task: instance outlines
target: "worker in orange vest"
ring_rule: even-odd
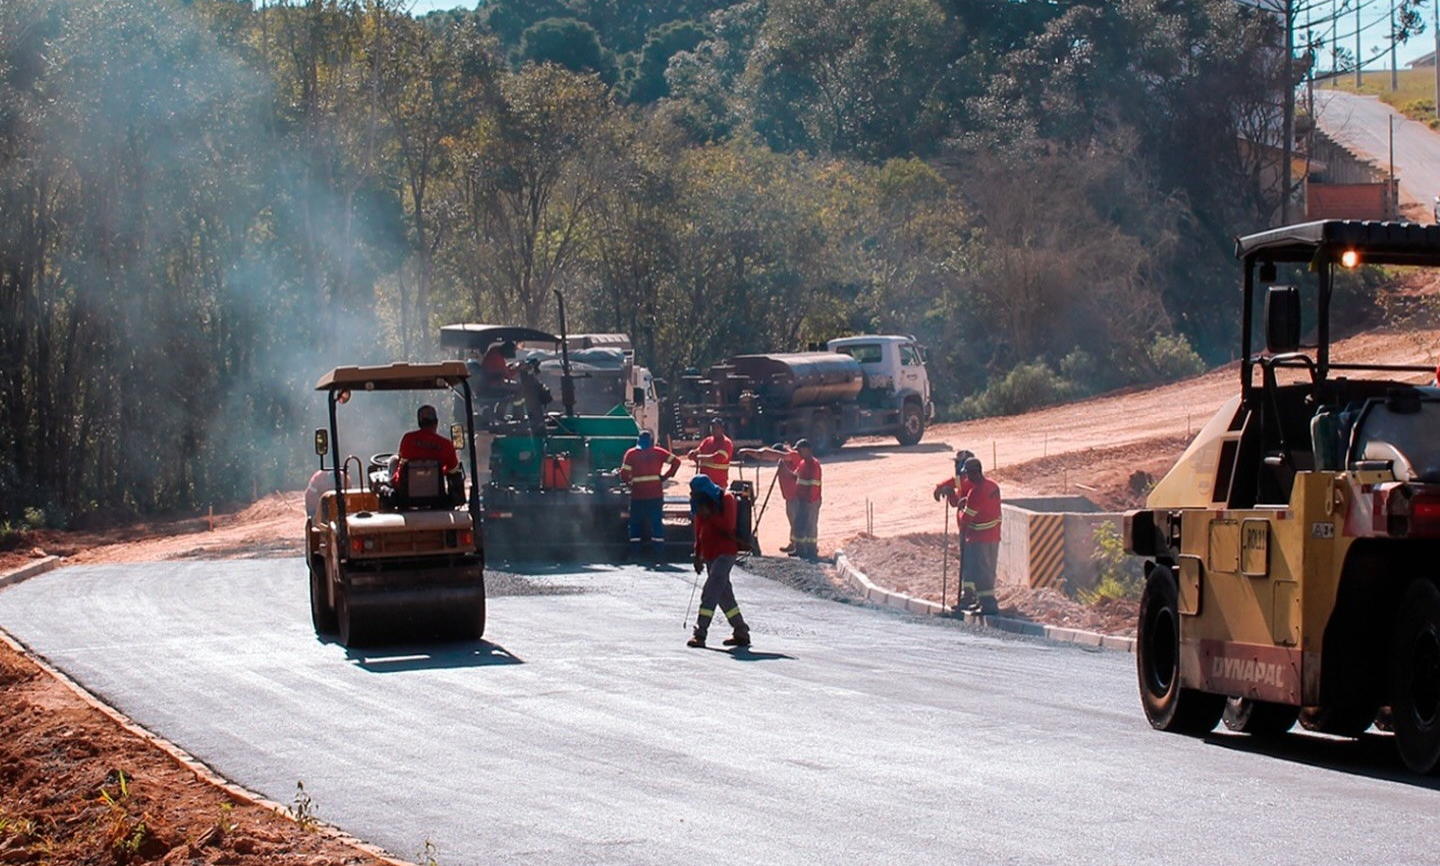
[[[802,461],[799,452],[790,448],[782,442],[770,447],[741,449],[735,453],[740,457],[778,463],[776,478],[785,506],[790,532],[789,544],[780,548],[780,552],[790,554],[796,550],[797,533],[802,505],[799,499],[796,471]]]
[[[726,435],[724,420],[716,416],[711,422],[711,431],[709,436],[702,440],[690,456],[692,461],[697,464],[698,471],[712,480],[723,490],[728,488],[728,472],[735,450],[733,441]]]
[[[800,458],[794,469],[797,500],[794,544],[796,548],[790,555],[811,560],[818,559],[818,514],[821,504],[821,467],[808,440],[802,438],[794,444]]]
[[[975,588],[973,581],[967,582],[963,578],[966,549],[964,537],[964,514],[961,506],[970,490],[969,480],[964,473],[965,461],[975,456],[972,451],[961,449],[955,453],[953,474],[941,480],[934,488],[933,497],[937,502],[944,498],[950,506],[956,508],[956,520],[959,549],[959,559],[958,564],[961,575],[960,595],[956,607],[957,612],[975,607],[976,603]],[[940,599],[943,605],[946,599]]]
[[[732,627],[734,633],[722,643],[728,646],[745,647],[751,646],[750,631],[741,614],[733,592],[730,576],[738,554],[737,503],[734,495],[725,491],[706,475],[696,475],[691,481],[691,504],[695,534],[694,565],[697,576],[703,571],[708,575],[701,593],[700,605],[692,637],[686,644],[691,647],[704,648],[708,629],[717,608],[722,611]]]
[[[965,552],[961,579],[973,583],[979,613],[986,616],[997,615],[999,611],[995,596],[995,583],[1001,532],[1001,494],[997,483],[984,476],[980,459],[971,456],[963,464],[963,472],[968,488],[960,505],[960,530]]]
[[[620,470],[621,481],[630,485],[629,557],[632,561],[640,558],[646,547],[654,547],[654,561],[660,561],[665,541],[663,522],[664,481],[674,476],[680,468],[680,460],[665,448],[655,445],[651,431],[642,431],[637,438],[637,444],[625,452]]]

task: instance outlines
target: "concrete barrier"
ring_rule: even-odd
[[[1080,496],[1020,498],[1005,501],[1002,506],[1002,537],[997,568],[997,584],[1057,589],[1071,595],[1080,590],[1093,588],[1098,581],[1100,568],[1096,558],[1095,530],[1099,526],[1109,521],[1119,533],[1123,517],[1121,513],[1104,512],[1087,498]]]

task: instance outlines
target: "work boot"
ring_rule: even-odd
[[[794,552],[796,548],[793,542],[778,549],[779,552],[789,554]]]
[[[742,647],[748,647],[752,644],[748,629],[736,629],[732,636],[724,640],[723,644],[727,646]]]
[[[687,646],[694,648],[704,648],[706,645],[706,632],[696,627],[693,633],[692,638],[687,641]]]

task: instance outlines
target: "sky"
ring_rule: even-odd
[[[1328,42],[1337,41],[1353,54],[1356,48],[1356,27],[1355,0],[1296,0],[1298,31],[1303,31],[1306,22],[1311,21],[1318,36]],[[1390,68],[1389,40],[1391,0],[1360,0],[1361,59],[1367,71]],[[1396,46],[1395,55],[1399,68],[1404,69],[1407,63],[1431,52],[1435,47],[1435,3],[1440,0],[1433,0],[1423,12],[1425,32],[1414,35],[1405,43]],[[1328,67],[1327,59],[1321,57],[1320,68]],[[1260,0],[1266,6],[1277,0]],[[1378,50],[1382,53],[1377,59],[1373,53]]]

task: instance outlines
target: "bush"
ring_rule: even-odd
[[[1205,362],[1192,347],[1187,337],[1182,334],[1168,335],[1158,333],[1146,351],[1147,357],[1160,381],[1172,381],[1203,373],[1207,368]]]
[[[1058,374],[1041,358],[1032,362],[1019,364],[1003,377],[994,381],[981,393],[965,399],[959,405],[958,414],[963,419],[1016,414],[1074,399],[1078,396],[1075,385]]]
[[[1143,589],[1143,572],[1137,560],[1126,553],[1121,535],[1113,521],[1106,521],[1097,525],[1092,533],[1095,546],[1093,558],[1099,566],[1099,578],[1093,589],[1077,591],[1076,596],[1083,604],[1094,605],[1106,599],[1138,599]]]

